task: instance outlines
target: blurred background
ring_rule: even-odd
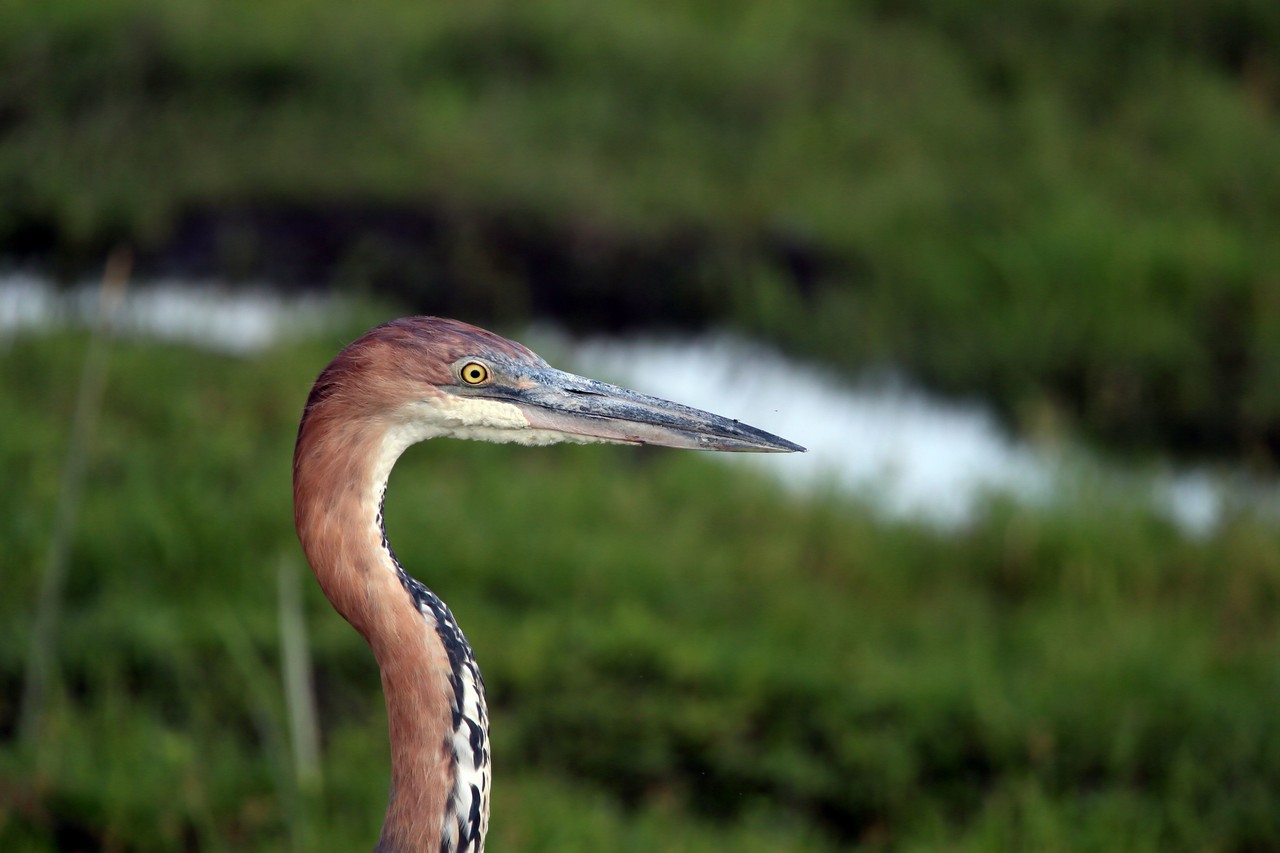
[[[307,572],[291,528],[290,459],[298,416],[315,373],[363,328],[405,312],[455,316],[527,341],[556,364],[742,418],[812,448],[811,454],[735,465],[690,454],[607,448],[516,449],[440,441],[410,451],[392,477],[386,523],[403,563],[449,602],[476,649],[491,695],[495,776],[490,850],[1278,850],[1280,845],[1280,6],[1273,0],[809,0],[222,2],[207,0],[0,0],[0,696],[0,848],[6,851],[343,850],[371,848],[385,807],[388,746],[377,669],[361,639],[330,609]]]

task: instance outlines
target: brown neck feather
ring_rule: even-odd
[[[453,789],[451,753],[446,741],[451,733],[449,661],[434,626],[421,614],[403,586],[383,541],[378,515],[385,474],[376,470],[386,426],[374,421],[339,418],[325,405],[309,406],[300,429],[294,462],[295,523],[304,552],[322,589],[337,611],[365,637],[380,665],[388,715],[392,763],[391,796],[378,850],[401,852],[439,850],[448,793]]]

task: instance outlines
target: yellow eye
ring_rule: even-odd
[[[465,364],[460,369],[459,374],[463,381],[470,385],[479,385],[489,381],[491,375],[489,368],[485,365],[479,362],[472,361]]]

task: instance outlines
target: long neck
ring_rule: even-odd
[[[488,740],[483,685],[470,650],[447,608],[435,595],[403,572],[387,544],[381,516],[381,501],[392,464],[414,437],[368,423],[351,425],[309,410],[300,430],[294,463],[295,520],[300,541],[316,577],[333,607],[365,637],[380,666],[388,716],[392,764],[391,794],[377,853],[482,852],[488,814]]]

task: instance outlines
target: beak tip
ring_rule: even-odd
[[[767,453],[779,453],[807,452],[807,448],[779,437],[771,435],[763,439],[756,439],[743,442],[727,442],[714,444],[710,449],[721,450]]]
[[[767,438],[767,443],[763,443],[761,449],[767,452],[782,453],[807,452],[807,448],[796,443],[783,438],[779,436],[766,434]]]

